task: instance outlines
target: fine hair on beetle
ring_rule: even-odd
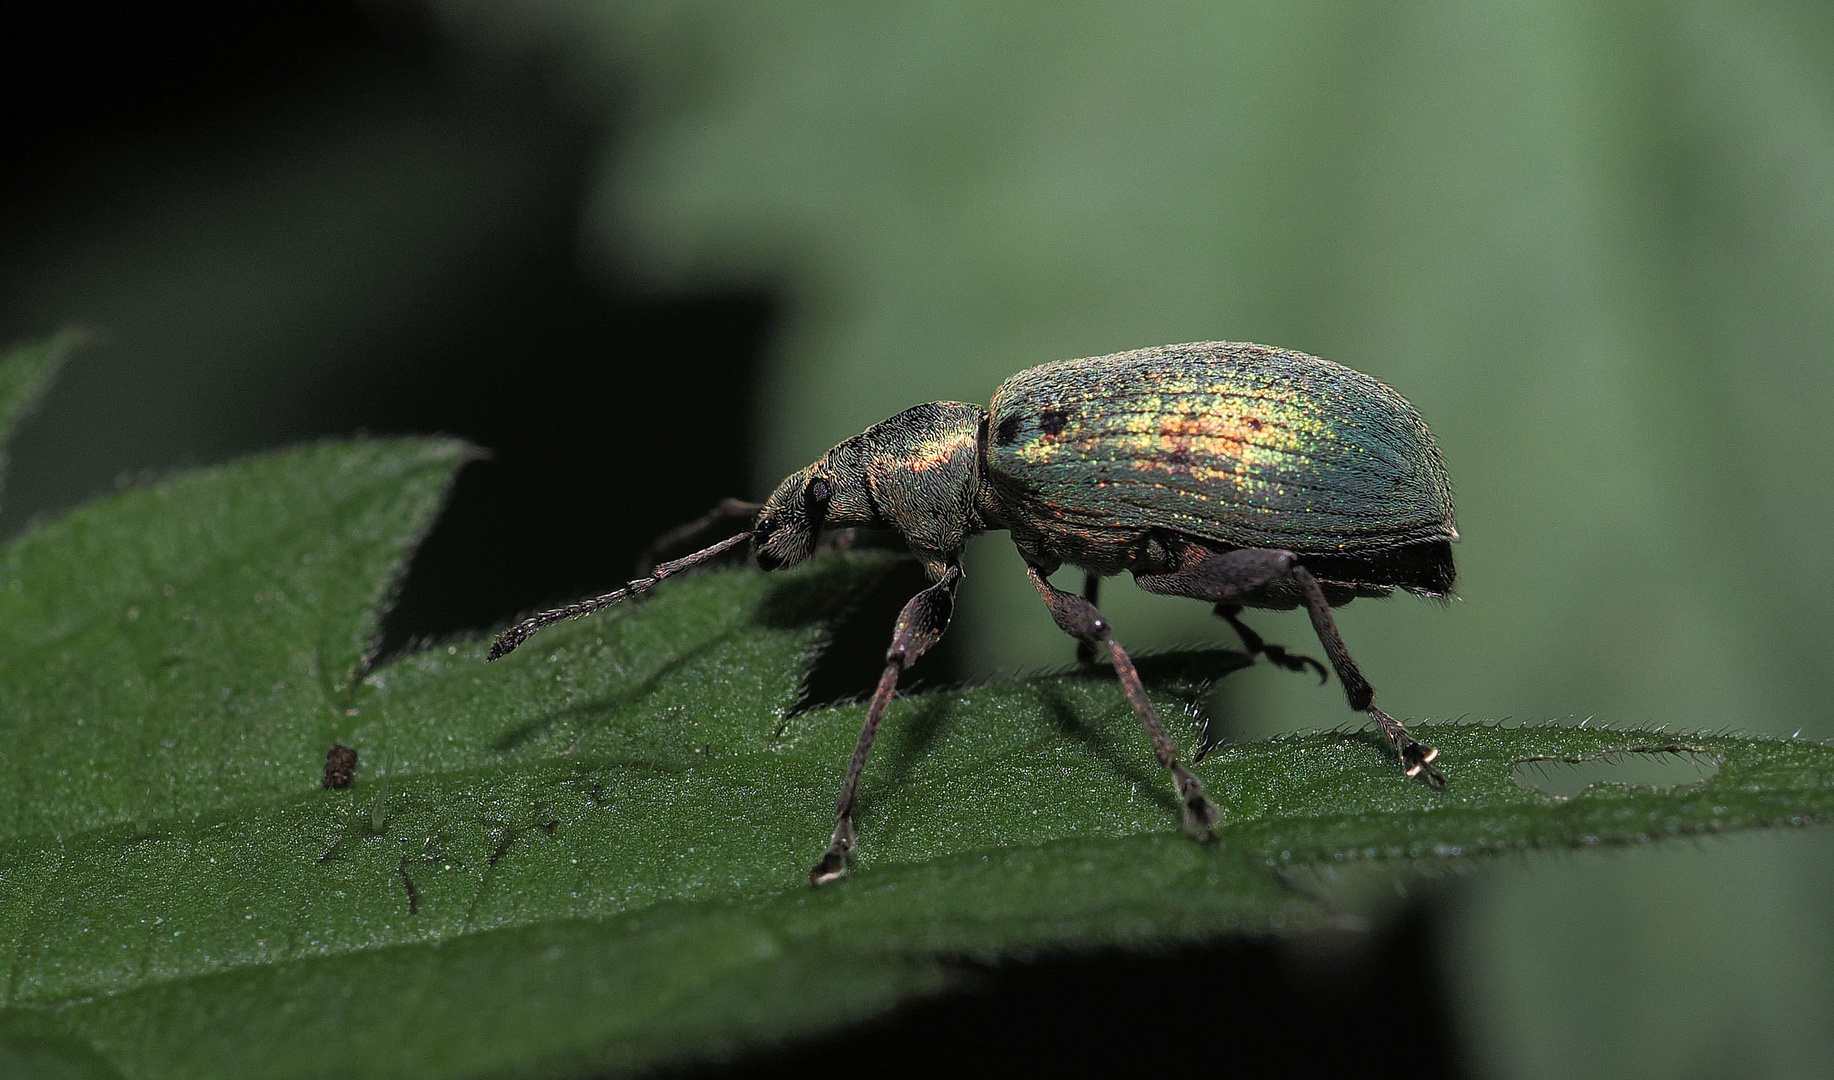
[[[785,479],[763,505],[731,500],[657,542],[670,546],[743,521],[740,531],[682,558],[655,565],[618,590],[534,616],[503,631],[488,653],[496,661],[545,626],[611,606],[744,544],[765,572],[808,560],[824,530],[858,527],[894,530],[931,581],[902,608],[835,806],[835,832],[808,877],[817,886],[846,874],[855,844],[852,815],[858,783],[900,676],[941,639],[951,618],[966,540],[984,531],[1007,530],[1047,611],[1088,662],[1102,649],[1180,800],[1186,830],[1199,839],[1210,837],[1218,811],[1177,754],[1151,704],[1136,668],[1097,606],[1099,578],[1127,571],[1144,591],[1208,602],[1241,638],[1245,651],[1286,669],[1326,676],[1326,664],[1266,642],[1239,618],[1245,608],[1304,609],[1352,708],[1372,718],[1393,747],[1405,775],[1443,787],[1436,754],[1380,708],[1335,625],[1332,607],[1400,590],[1427,597],[1449,596],[1456,576],[1450,545],[1458,540],[1448,475],[1427,424],[1401,395],[1368,375],[1307,354],[1247,343],[1203,342],[1047,364],[1021,372],[1000,384],[988,406],[939,401],[914,406],[851,437]],[[1065,564],[1087,572],[1082,596],[1058,589],[1047,579]]]

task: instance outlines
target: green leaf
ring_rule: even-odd
[[[1114,681],[1097,671],[1048,674],[908,698],[894,705],[862,790],[855,874],[818,892],[806,887],[864,706],[794,711],[806,669],[836,619],[893,564],[884,555],[834,554],[779,575],[734,569],[665,584],[650,599],[549,630],[500,663],[485,664],[483,642],[455,642],[364,671],[380,604],[468,449],[446,440],[324,443],[174,477],[79,509],[0,550],[0,730],[9,796],[0,819],[0,1067],[69,1076],[558,1076],[642,1068],[846,1023],[945,984],[948,958],[1111,943],[1147,944],[1343,923],[1328,880],[1347,864],[1418,869],[1500,851],[1609,844],[1826,818],[1834,809],[1834,748],[1814,742],[1557,728],[1423,727],[1451,781],[1443,792],[1406,779],[1373,733],[1338,731],[1221,747],[1196,766],[1225,813],[1214,844],[1185,839],[1170,790]],[[1681,755],[1710,771],[1665,784],[1596,783],[1559,795],[1518,779],[1522,765],[1628,755]],[[1245,665],[1240,655],[1214,651],[1143,661],[1161,711],[1175,721],[1208,680]],[[319,771],[334,739],[360,751],[355,785],[325,790]],[[1172,728],[1189,754],[1200,734],[1189,720]]]
[[[322,754],[345,726],[359,669],[376,634],[378,607],[442,498],[452,471],[471,454],[462,444],[437,439],[386,443],[327,443],[179,476],[90,505],[29,532],[0,552],[0,719],[8,751],[4,773],[12,797],[0,815],[0,840],[28,835],[62,836],[128,821],[143,830],[156,820],[196,816],[296,791],[316,775],[306,757]]]
[[[20,423],[29,414],[65,359],[77,348],[87,342],[89,336],[81,330],[68,330],[41,340],[17,345],[0,355],[0,446],[4,446]],[[0,472],[6,467],[6,455],[0,450]]]

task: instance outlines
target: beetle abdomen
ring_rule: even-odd
[[[1194,343],[1053,363],[1021,372],[1004,382],[993,397],[988,445],[990,477],[1033,528],[1072,535],[1086,543],[1118,542],[1155,526],[1242,547],[1278,547],[1305,554],[1353,556],[1457,538],[1449,483],[1440,453],[1427,426],[1402,396],[1373,378],[1307,354],[1243,343]]]

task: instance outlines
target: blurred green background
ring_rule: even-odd
[[[4,215],[5,330],[15,335],[81,317],[108,331],[108,343],[76,366],[20,447],[5,526],[105,488],[120,470],[158,469],[362,423],[413,424],[417,381],[380,375],[408,353],[437,380],[448,355],[476,348],[449,313],[508,302],[482,283],[535,275],[556,250],[606,299],[548,311],[554,288],[516,293],[527,335],[491,345],[497,379],[558,350],[601,357],[592,423],[643,413],[666,425],[571,482],[639,547],[635,510],[665,523],[739,483],[753,497],[836,441],[909,404],[941,398],[983,402],[1006,374],[1040,362],[1173,341],[1247,339],[1314,352],[1376,375],[1409,396],[1435,429],[1454,477],[1462,535],[1460,598],[1446,607],[1406,599],[1350,606],[1341,626],[1387,708],[1399,716],[1656,725],[1834,738],[1825,584],[1834,574],[1834,362],[1834,7],[1803,2],[1018,5],[401,0],[348,15],[394,43],[369,56],[337,51],[195,120],[58,148],[16,171]],[[1501,863],[1449,883],[1433,944],[1471,1071],[1496,1076],[1834,1076],[1834,839],[1820,831]],[[1066,663],[1072,649],[1039,609],[1009,543],[995,535],[971,550],[956,655],[969,674]],[[1263,667],[1231,679],[1218,708],[1238,738],[1351,722],[1337,690]],[[1230,638],[1203,606],[1146,597],[1115,581],[1103,604],[1136,649]],[[686,347],[642,320],[677,296],[716,297],[688,321],[714,327]],[[730,389],[751,411],[711,427],[697,410]],[[1307,644],[1303,618],[1259,615],[1271,640]],[[453,628],[508,616],[501,603],[442,615]],[[631,485],[675,471],[695,478],[634,499]],[[678,383],[645,393],[639,368],[671,368]]]

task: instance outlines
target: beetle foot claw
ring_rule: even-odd
[[[842,818],[836,828],[830,843],[820,860],[810,872],[809,879],[811,887],[818,887],[844,876],[850,868],[850,855],[853,844],[852,825],[849,818]]]
[[[1263,646],[1262,652],[1270,662],[1286,670],[1294,672],[1304,672],[1309,668],[1317,674],[1321,685],[1328,681],[1327,669],[1317,660],[1308,656],[1290,653],[1281,646],[1269,644]]]
[[[1438,750],[1405,737],[1398,741],[1397,750],[1408,777],[1419,777],[1432,787],[1439,789],[1445,787],[1445,778],[1431,763],[1438,757]]]

